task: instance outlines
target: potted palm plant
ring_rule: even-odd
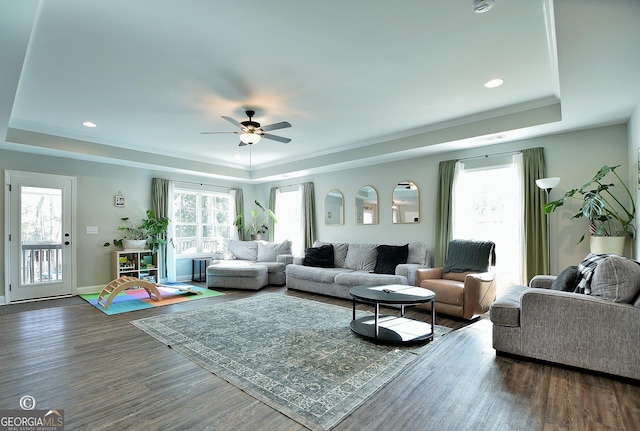
[[[548,214],[563,206],[567,200],[574,199],[581,200],[581,205],[578,212],[572,218],[585,218],[589,220],[589,232],[592,253],[610,253],[622,254],[626,237],[633,238],[636,230],[633,222],[636,210],[633,196],[616,171],[619,165],[611,167],[605,164],[595,175],[592,179],[579,188],[571,189],[560,199],[547,203],[544,208],[544,212]],[[614,189],[616,183],[620,185],[624,193],[615,194]],[[582,242],[587,234],[583,234],[578,243]],[[615,245],[606,245],[614,242]]]
[[[233,223],[241,234],[246,230],[246,234],[249,235],[252,240],[259,240],[263,239],[263,235],[267,233],[268,229],[268,221],[271,220],[275,223],[277,223],[277,219],[271,209],[267,209],[256,200],[254,202],[258,209],[254,209],[250,210],[251,218],[247,224],[244,223],[244,218],[242,214],[237,216]]]

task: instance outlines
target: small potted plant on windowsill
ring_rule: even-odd
[[[636,211],[633,197],[630,191],[615,170],[620,166],[611,166],[604,165],[595,175],[592,179],[579,188],[568,190],[561,199],[547,203],[544,208],[544,212],[548,214],[563,206],[568,199],[577,199],[582,201],[579,212],[571,218],[585,218],[589,220],[589,229],[591,248],[592,253],[605,253],[612,252],[618,254],[622,254],[626,237],[634,237],[635,229],[634,220]],[[624,191],[624,198],[613,193],[615,179]],[[609,248],[600,244],[600,242],[616,242],[615,248]],[[578,243],[582,242],[587,234],[583,234]],[[611,173],[615,178],[607,177]],[[623,202],[628,199],[629,203]]]
[[[105,247],[113,245],[122,247],[126,250],[139,250],[148,248],[155,253],[162,245],[167,244],[166,236],[169,222],[169,217],[156,217],[153,211],[149,209],[146,212],[146,218],[142,220],[136,225],[127,224],[118,227],[117,230],[125,233],[121,239],[114,239],[112,243],[108,242],[104,244]],[[129,222],[129,217],[123,217],[121,220],[125,222]]]
[[[250,236],[251,240],[259,240],[263,239],[263,235],[267,233],[268,229],[267,221],[271,220],[275,223],[278,223],[274,213],[269,209],[265,209],[256,199],[253,203],[261,210],[260,214],[257,209],[253,209],[250,211],[251,217],[249,223],[245,225],[243,215],[241,214],[237,216],[233,223],[237,228],[239,233],[242,234],[246,230],[246,234]]]

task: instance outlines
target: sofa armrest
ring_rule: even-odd
[[[463,317],[469,319],[476,315],[485,313],[489,310],[490,306],[496,299],[496,277],[494,273],[490,272],[476,273],[469,274],[465,277],[463,297],[464,310]]]
[[[553,282],[556,278],[556,276],[546,275],[536,275],[530,280],[529,287],[536,288],[550,289]]]
[[[640,355],[640,310],[629,304],[614,303],[588,295],[544,289],[526,289],[521,296],[521,316],[522,344],[525,354],[544,360],[563,363],[568,365],[627,376],[640,374],[640,364],[637,359]]]
[[[429,279],[441,279],[443,275],[443,267],[439,267],[435,268],[422,268],[416,270],[416,285],[419,286],[421,281]]]
[[[283,255],[279,255],[276,257],[276,261],[279,263],[283,263],[286,265],[293,263],[294,263],[294,256],[290,254],[281,254]]]
[[[426,265],[418,264],[397,264],[395,271],[395,275],[403,276],[407,278],[408,285],[413,286],[418,286],[419,284],[417,281],[417,271],[420,269],[426,269],[430,268]]]

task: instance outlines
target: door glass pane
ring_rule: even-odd
[[[21,284],[34,284],[61,281],[63,277],[62,270],[63,266],[62,255],[62,190],[58,189],[22,186],[20,195],[21,205]]]

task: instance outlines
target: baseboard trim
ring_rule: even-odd
[[[104,285],[98,285],[94,286],[90,286],[78,287],[75,292],[79,295],[82,294],[86,294],[99,293],[104,287]]]

